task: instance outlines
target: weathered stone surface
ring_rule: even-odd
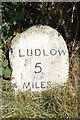
[[[30,89],[33,91],[39,91],[39,92],[55,86],[58,85],[62,85],[67,81],[68,77],[69,64],[68,51],[66,44],[62,36],[54,29],[48,26],[43,26],[39,25],[41,26],[34,26],[28,29],[24,32],[20,34],[13,39],[11,43],[11,48],[9,52],[9,57],[12,70],[12,84],[16,84],[17,88],[21,91],[25,91]]]

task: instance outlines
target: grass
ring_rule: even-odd
[[[1,118],[33,118],[42,118],[46,119],[53,118],[78,118],[78,86],[76,85],[72,86],[72,85],[69,80],[64,86],[52,89],[48,91],[42,92],[41,94],[37,92],[36,93],[29,91],[28,91],[24,93],[19,93],[15,98],[15,96],[14,92],[13,87],[10,82],[11,81],[2,80],[2,101],[1,108],[2,115],[1,113]]]

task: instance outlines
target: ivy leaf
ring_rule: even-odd
[[[9,67],[3,68],[3,69],[2,73],[3,71],[3,75],[5,78],[9,78],[11,75],[11,69],[10,71]]]
[[[3,69],[0,65],[0,76],[2,76],[2,69]]]
[[[2,65],[3,67],[7,67],[8,65],[8,60],[5,59],[2,63]]]
[[[0,55],[4,55],[2,54],[4,53],[2,49],[0,49]]]
[[[2,67],[2,62],[0,60],[0,67]]]

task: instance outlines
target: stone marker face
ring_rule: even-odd
[[[20,34],[13,39],[11,43],[11,47],[9,51],[9,55],[10,63],[12,70],[12,81],[11,79],[12,84],[16,84],[18,90],[23,91],[31,90],[32,91],[38,91],[38,92],[49,89],[50,88],[58,85],[62,85],[67,81],[68,77],[69,65],[68,50],[65,42],[62,36],[54,29],[48,26],[44,26],[40,25],[39,26],[35,26],[31,27],[24,32]]]

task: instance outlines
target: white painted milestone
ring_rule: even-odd
[[[9,51],[9,57],[10,63],[12,70],[12,81],[11,79],[12,84],[15,84],[18,90],[21,91],[28,91],[26,90],[36,91],[40,92],[48,89],[58,85],[62,85],[67,82],[68,78],[69,64],[68,51],[67,46],[62,36],[54,29],[48,26],[37,25],[31,27],[24,32],[20,34],[13,39],[11,43],[11,47]]]

